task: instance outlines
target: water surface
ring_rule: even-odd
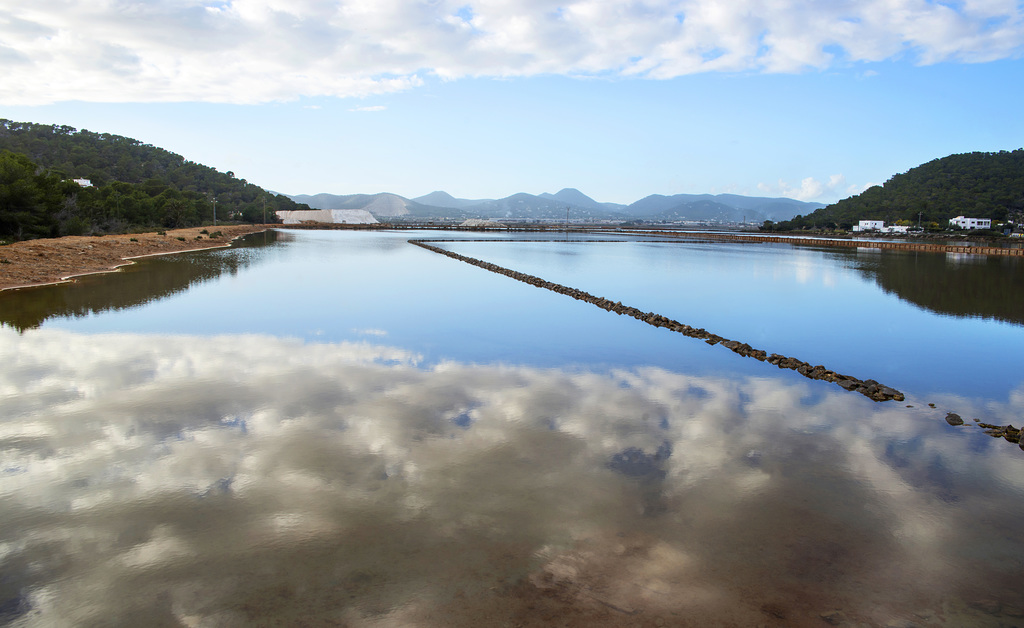
[[[975,427],[946,424],[946,411],[1017,425],[1024,393],[1017,361],[1022,327],[987,313],[942,314],[894,291],[878,279],[889,260],[778,246],[639,243],[461,242],[446,246],[761,346],[899,385],[909,395],[906,403],[882,403],[419,249],[405,233],[284,232],[274,240],[238,248],[161,258],[94,281],[97,291],[63,293],[70,308],[0,332],[0,621],[20,626],[79,625],[620,626],[1013,625],[1020,622],[1019,574],[1024,573],[1024,451]],[[963,333],[961,384],[933,347],[907,358],[905,339],[921,324],[934,333]],[[0,295],[5,319],[31,291]],[[114,289],[119,283],[155,286],[151,299]],[[857,343],[846,338],[864,328],[874,333]]]

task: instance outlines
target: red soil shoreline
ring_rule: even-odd
[[[228,225],[216,227],[199,227],[166,231],[164,235],[154,233],[123,234],[100,236],[69,236],[60,238],[23,241],[0,247],[0,290],[27,288],[73,280],[77,276],[116,271],[119,267],[131,264],[136,258],[229,246],[232,240],[247,234],[266,231],[267,225]],[[220,236],[211,239],[218,231]]]

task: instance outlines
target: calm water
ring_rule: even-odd
[[[407,238],[452,234],[304,232],[260,234],[231,249],[161,258],[68,286],[0,294],[0,622],[18,626],[108,625],[587,626],[1011,626],[1024,624],[1024,450],[985,434],[972,420],[1020,427],[1024,410],[1022,267],[1008,261],[751,244],[537,241],[509,236],[503,242],[451,242],[446,248],[659,313],[724,336],[901,389],[908,400],[883,403],[434,254],[406,243]],[[968,425],[947,425],[946,412],[958,412]]]

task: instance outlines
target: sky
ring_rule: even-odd
[[[0,0],[0,117],[17,121],[56,124],[132,137],[285,194],[392,192],[412,199],[439,189],[461,198],[499,198],[522,191],[537,194],[573,187],[602,202],[630,203],[651,194],[730,193],[832,203],[933,159],[965,152],[1024,148],[1024,0],[110,0]]]

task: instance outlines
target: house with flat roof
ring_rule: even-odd
[[[971,218],[966,218],[962,215],[949,220],[949,225],[959,227],[965,229],[991,229],[991,219]]]
[[[882,231],[884,228],[884,221],[876,220],[860,220],[858,224],[853,227],[853,231],[857,232],[864,231]]]
[[[886,226],[884,221],[874,220],[861,220],[852,230],[855,232],[871,232],[890,233],[907,234],[909,230],[910,226],[892,225]]]

